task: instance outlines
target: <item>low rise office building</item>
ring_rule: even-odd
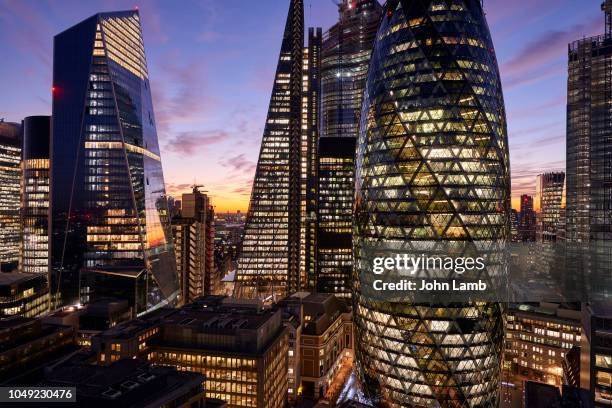
[[[280,310],[264,309],[257,301],[243,301],[220,296],[207,296],[176,310],[163,309],[152,313],[144,318],[133,320],[108,330],[92,339],[92,349],[98,354],[98,363],[103,365],[112,363],[123,358],[139,357],[157,365],[172,366],[181,371],[197,372],[205,375],[206,396],[226,401],[229,407],[248,407],[274,408],[285,406],[287,399],[287,369],[288,341]]]

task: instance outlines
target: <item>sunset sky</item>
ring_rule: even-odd
[[[54,35],[97,12],[139,8],[142,20],[149,71],[168,193],[177,197],[195,182],[203,184],[213,197],[217,211],[246,211],[289,0],[266,0],[136,1],[0,0],[0,118],[18,122],[25,116],[51,113],[52,43]],[[546,171],[565,169],[565,120],[567,45],[570,41],[603,32],[604,15],[600,10],[601,0],[484,0],[485,7],[500,66],[508,118],[514,204],[521,193],[534,193],[536,174]],[[337,9],[332,0],[305,0],[306,26],[322,26],[325,32],[337,19]]]

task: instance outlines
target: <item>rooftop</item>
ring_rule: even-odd
[[[46,276],[43,274],[26,274],[14,272],[8,273],[0,273],[0,286],[6,286],[25,282],[36,279],[46,279]]]
[[[76,387],[80,405],[92,407],[107,407],[111,405],[115,407],[140,407],[159,406],[172,401],[183,395],[202,392],[203,375],[195,373],[181,372],[169,367],[151,367],[148,362],[132,359],[124,359],[107,366],[68,363],[60,365],[46,374],[46,379],[37,385],[46,386]]]

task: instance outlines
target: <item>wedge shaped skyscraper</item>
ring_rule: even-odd
[[[416,301],[375,298],[365,294],[363,278],[372,272],[372,254],[421,254],[430,251],[468,247],[491,255],[490,273],[503,275],[505,269],[503,246],[509,235],[510,194],[509,165],[505,112],[497,61],[480,0],[388,0],[371,59],[362,112],[356,164],[355,233],[354,237],[355,269],[353,296],[356,330],[357,360],[367,394],[384,405],[394,407],[498,407],[503,337],[503,307],[498,303],[479,301],[456,303],[423,299]]]
[[[87,302],[99,297],[127,298],[137,315],[174,301],[178,292],[178,287],[163,175],[139,13],[135,10],[97,14],[55,36],[54,43],[53,105],[51,155],[51,211],[52,215],[51,254],[51,291],[57,304],[79,301]]]
[[[257,165],[246,223],[242,251],[238,266],[236,294],[242,297],[262,297],[272,295],[282,295],[296,291],[303,285],[304,273],[300,271],[300,194],[302,115],[302,73],[304,30],[303,0],[291,0],[287,18]]]

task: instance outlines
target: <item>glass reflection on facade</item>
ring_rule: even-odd
[[[20,232],[20,172],[21,150],[21,125],[14,123],[0,121],[0,264],[5,271],[13,270],[17,265],[19,248]]]
[[[282,43],[253,185],[245,228],[242,251],[238,264],[237,279],[237,296],[254,297],[273,294],[282,295],[296,291],[301,287],[303,275],[300,270],[301,198],[302,94],[303,88],[302,67],[303,61],[304,27],[303,0],[291,0]]]
[[[50,175],[49,162],[50,116],[34,116],[23,119],[23,138],[21,196],[21,216],[22,236],[19,255],[19,271],[23,273],[40,273],[45,275],[49,273],[49,251],[48,238],[49,232],[48,223]]]
[[[378,32],[369,70],[357,149],[354,248],[355,252],[354,303],[357,360],[367,396],[387,406],[452,407],[498,407],[505,312],[500,304],[478,302],[459,304],[421,304],[375,300],[364,296],[360,287],[360,273],[371,271],[372,260],[367,257],[375,251],[386,254],[421,253],[424,248],[471,246],[493,254],[509,239],[510,189],[508,149],[504,106],[497,62],[481,2],[464,0],[399,1],[389,0],[385,7],[385,15]],[[488,273],[503,274],[507,264],[497,251],[497,263],[487,266]]]
[[[332,293],[340,297],[350,297],[350,280],[353,263],[352,246],[353,202],[356,138],[326,137],[319,140],[319,188],[317,230],[317,263],[316,286],[317,292],[324,293]]]
[[[73,302],[80,295],[82,301],[92,300],[100,293],[129,293],[124,288],[102,287],[104,282],[114,285],[122,281],[113,277],[138,277],[144,281],[138,288],[147,293],[137,293],[129,299],[138,314],[175,300],[178,293],[175,260],[169,228],[167,204],[140,21],[138,10],[97,14],[56,36],[54,46],[52,174],[52,290],[55,295],[61,294],[63,302]],[[79,280],[83,282],[80,293],[76,292]],[[103,282],[98,285],[87,285],[92,281]]]
[[[604,35],[581,39],[570,44],[568,58],[567,123],[567,209],[567,240],[574,242],[587,243],[591,241],[612,241],[612,126],[610,126],[612,82],[610,75],[610,66],[612,62],[612,1],[606,0],[602,6],[606,16],[606,31]]]
[[[359,121],[364,90],[372,48],[382,14],[382,8],[377,0],[343,0],[339,5],[339,21],[325,33],[322,48],[321,75],[321,137],[358,137]]]

